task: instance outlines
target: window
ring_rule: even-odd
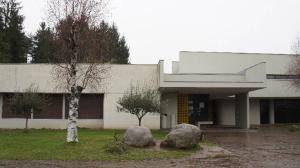
[[[276,74],[267,74],[266,77],[268,79],[300,79],[300,75],[290,75]]]
[[[79,107],[78,118],[81,119],[103,119],[103,103],[104,95],[102,94],[82,94],[80,97],[79,103]],[[69,97],[70,96],[66,95],[65,108],[65,116],[66,120],[68,118],[69,106]]]

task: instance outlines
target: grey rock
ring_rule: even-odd
[[[196,146],[200,141],[202,136],[202,131],[196,126],[188,124],[179,124],[166,136],[165,140],[161,142],[161,146],[164,147],[173,147],[181,149],[184,148],[188,148]]]
[[[141,126],[130,126],[126,131],[124,136],[124,140],[127,145],[138,147],[142,147],[155,145],[155,143],[153,137],[149,128]]]

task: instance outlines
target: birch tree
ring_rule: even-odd
[[[48,5],[49,21],[55,25],[55,33],[57,38],[55,42],[59,47],[54,53],[56,61],[53,72],[55,79],[60,83],[58,84],[70,93],[69,102],[69,112],[67,130],[67,142],[78,142],[77,123],[79,103],[81,93],[87,88],[98,89],[103,84],[103,80],[107,77],[107,73],[110,67],[97,58],[97,46],[95,36],[92,31],[97,24],[100,24],[106,4],[103,0],[49,0]]]

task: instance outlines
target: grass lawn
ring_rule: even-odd
[[[198,150],[199,149],[179,150],[160,150],[136,148],[130,148],[128,154],[119,155],[107,153],[104,149],[104,145],[113,139],[114,131],[112,130],[99,130],[79,129],[79,138],[80,142],[76,144],[71,144],[65,143],[66,134],[66,130],[50,130],[46,129],[36,130],[29,130],[29,133],[24,133],[23,130],[0,130],[0,160],[134,160],[157,159],[162,159],[177,158],[187,156]],[[161,131],[156,130],[151,132],[156,139],[163,139],[166,133]],[[118,130],[119,133],[123,134],[125,132]]]

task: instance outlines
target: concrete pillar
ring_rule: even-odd
[[[65,101],[66,97],[64,93],[63,95],[63,99],[62,106],[62,119],[65,119]]]
[[[173,93],[166,93],[162,95],[161,104],[161,114],[162,112],[161,119],[161,127],[164,128],[172,128],[176,125],[177,121],[177,94]]]
[[[248,93],[243,93],[235,95],[235,119],[236,127],[245,129],[250,128],[249,106],[249,100]]]
[[[0,120],[2,118],[3,108],[3,94],[0,94]]]
[[[274,100],[270,99],[272,100],[269,100],[269,118],[270,124],[275,124],[274,108]]]
[[[32,107],[31,112],[31,118],[29,119],[34,119],[34,111]]]

